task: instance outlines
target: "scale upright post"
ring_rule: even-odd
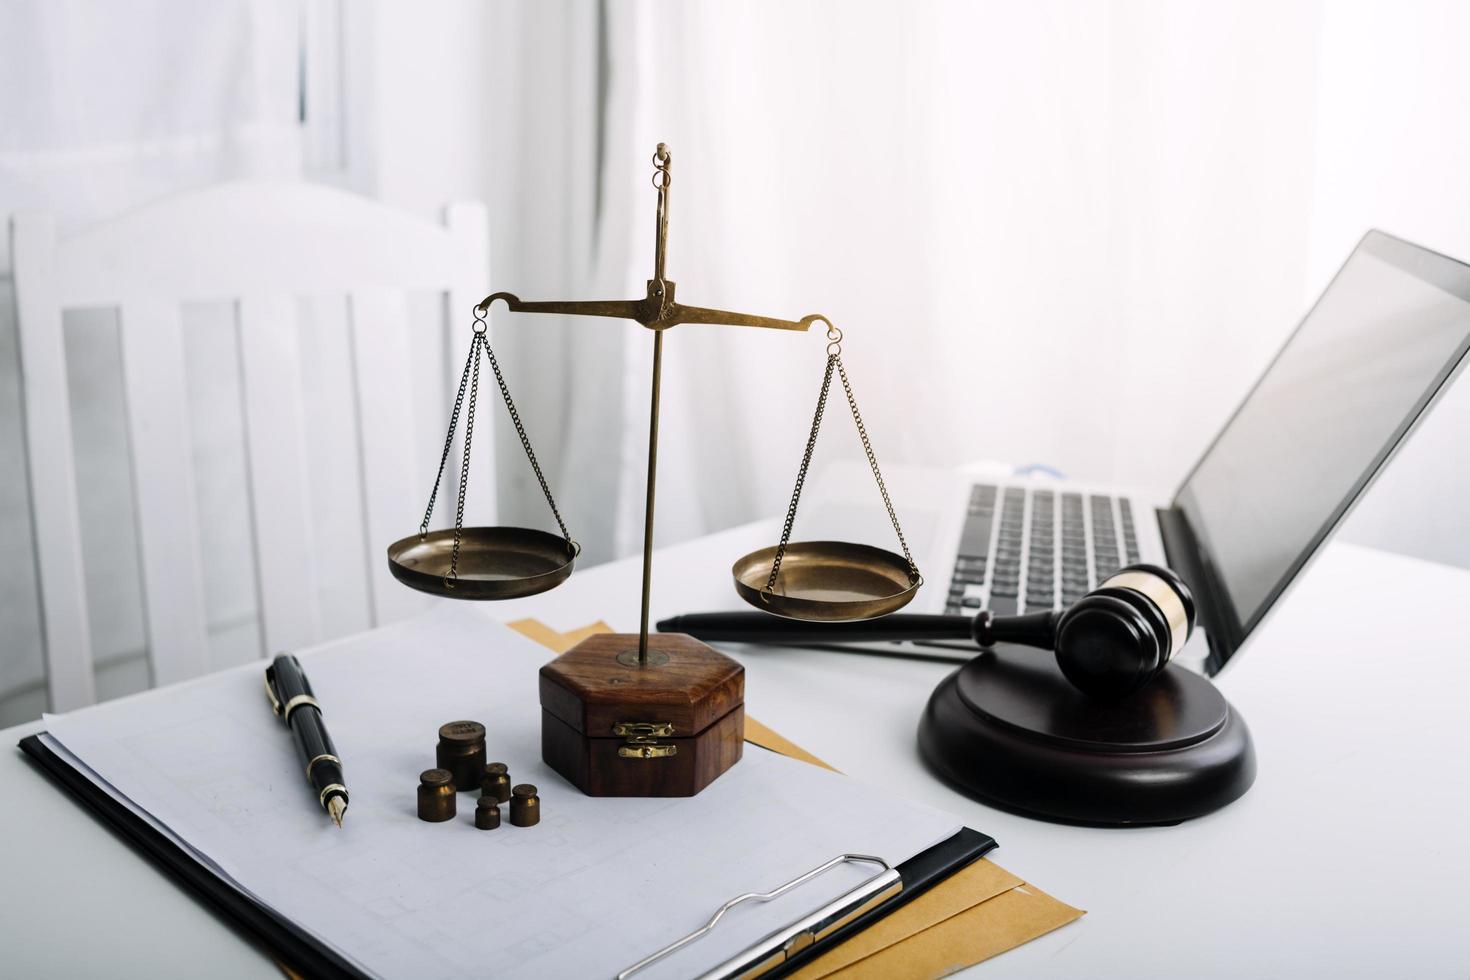
[[[654,540],[655,499],[663,340],[663,330],[654,330],[647,476],[638,661],[641,668],[648,665],[648,635],[651,589],[651,571]],[[671,155],[664,144],[659,144],[654,157],[655,169],[654,179],[658,194],[656,223],[654,277],[653,281],[662,293],[664,281],[668,219],[669,190],[671,183]]]

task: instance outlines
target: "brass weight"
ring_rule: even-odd
[[[429,822],[443,822],[453,818],[457,811],[455,789],[451,774],[447,769],[437,768],[424,771],[420,776],[420,783],[417,793],[417,812],[420,819]]]
[[[486,766],[481,783],[482,797],[492,799],[498,803],[507,803],[511,797],[511,784],[506,763],[495,762]]]
[[[479,799],[474,816],[475,826],[482,830],[492,830],[498,828],[501,823],[501,816],[499,807],[493,797],[486,796]]]
[[[461,792],[473,791],[481,785],[486,762],[486,731],[484,726],[477,722],[464,720],[447,723],[439,729],[439,740],[436,750],[436,760],[439,768],[447,770],[451,773],[457,790]]]
[[[518,827],[528,827],[536,825],[540,819],[540,806],[536,787],[531,784],[519,784],[513,788],[510,803],[510,823]]]

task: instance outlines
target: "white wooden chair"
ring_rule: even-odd
[[[374,620],[384,623],[417,606],[413,596],[391,579],[382,556],[388,543],[413,529],[424,492],[410,415],[391,393],[409,352],[406,293],[431,290],[449,294],[450,311],[467,310],[480,299],[488,269],[485,212],[479,203],[448,206],[440,227],[341,191],[303,183],[240,182],[170,198],[60,240],[48,215],[16,214],[11,224],[25,429],[51,710],[66,710],[95,702],[61,311],[81,307],[117,307],[133,468],[147,634],[155,684],[170,683],[205,672],[207,636],[192,478],[181,304],[225,300],[236,303],[262,633],[267,651],[320,641],[315,602],[296,300],[298,295],[328,293],[348,296]],[[475,456],[493,460],[488,430]]]

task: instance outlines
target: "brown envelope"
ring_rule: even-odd
[[[793,976],[805,980],[830,977],[840,980],[871,978],[940,978],[1020,945],[1081,917],[1084,913],[1057,900],[984,858],[971,864],[797,971]],[[507,625],[559,654],[589,635],[612,631],[602,621],[562,634],[535,620],[524,619]],[[825,768],[833,768],[746,714],[745,733],[747,742]]]

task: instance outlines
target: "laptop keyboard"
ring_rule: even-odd
[[[973,613],[986,608],[998,615],[1066,608],[1124,565],[1139,561],[1134,519],[1128,499],[1097,494],[984,484],[973,487],[945,608],[949,613]]]

